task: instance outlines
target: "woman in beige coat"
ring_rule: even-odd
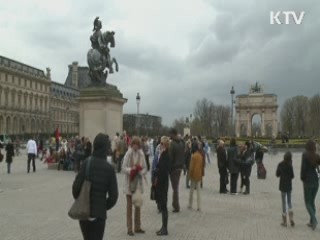
[[[122,171],[125,175],[124,188],[124,193],[126,194],[127,206],[127,228],[129,236],[134,236],[134,232],[137,233],[145,233],[145,231],[141,229],[141,209],[142,199],[135,204],[133,201],[133,196],[136,191],[139,191],[140,198],[143,191],[143,182],[145,177],[146,171],[147,173],[146,163],[143,151],[141,149],[141,143],[139,138],[135,137],[131,141],[131,146],[125,154],[122,166]],[[134,231],[133,233],[132,210],[132,205],[135,205],[134,220]]]
[[[197,211],[201,211],[200,202],[200,186],[204,172],[204,158],[200,151],[199,144],[196,151],[196,152],[193,153],[190,164],[189,169],[189,175],[191,182],[190,192],[189,199],[189,203],[188,208],[192,210],[193,196],[193,192],[195,188],[197,192]]]

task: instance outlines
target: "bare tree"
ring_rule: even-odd
[[[294,102],[291,98],[286,100],[281,110],[281,114],[282,130],[283,132],[288,133],[291,135],[293,135],[294,127]]]
[[[308,131],[310,135],[315,136],[320,136],[320,95],[318,94],[309,99],[309,118]]]

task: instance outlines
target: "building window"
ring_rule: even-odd
[[[18,97],[18,107],[21,108],[21,94],[19,94]],[[19,79],[20,81],[20,78]]]

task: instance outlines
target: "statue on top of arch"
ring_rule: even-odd
[[[251,85],[250,89],[250,93],[263,93],[263,89],[261,85],[260,85],[257,81],[255,85]]]

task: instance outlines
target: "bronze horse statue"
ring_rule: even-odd
[[[115,58],[110,56],[110,50],[108,46],[110,43],[110,47],[113,48],[115,47],[115,40],[114,35],[116,34],[112,31],[106,31],[99,36],[98,47],[94,47],[89,50],[87,54],[87,60],[89,67],[89,75],[92,81],[91,85],[96,86],[101,86],[106,84],[106,80],[108,75],[114,73],[113,64],[115,64],[115,69],[118,73],[119,68],[118,64]],[[92,45],[94,46],[93,41],[91,36]]]

